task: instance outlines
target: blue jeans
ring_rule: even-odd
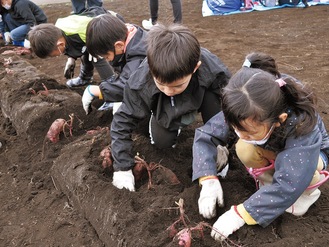
[[[23,24],[13,19],[12,19],[10,14],[6,14],[4,17],[4,22],[7,28],[9,29],[11,38],[14,41],[24,41],[27,35],[27,34],[30,30],[30,26],[27,24]]]
[[[79,14],[85,10],[86,8],[86,1],[87,3],[87,8],[93,7],[95,6],[102,7],[103,3],[103,0],[71,0],[72,6],[72,7],[74,14]]]

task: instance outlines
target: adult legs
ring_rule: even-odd
[[[173,9],[174,23],[182,23],[182,13],[181,0],[171,0],[172,7]]]
[[[159,1],[157,0],[149,0],[149,4],[151,17],[152,24],[155,25],[157,23],[158,17],[158,13]]]
[[[103,0],[87,0],[87,4],[88,8],[98,6],[98,7],[102,7],[103,3]]]
[[[78,14],[84,11],[85,10],[85,6],[86,0],[71,0],[72,6],[72,7],[74,14]]]

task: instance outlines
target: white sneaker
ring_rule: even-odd
[[[148,20],[144,20],[142,21],[142,25],[144,29],[149,30],[155,25],[152,24],[152,20],[150,19]]]
[[[321,194],[321,191],[318,189],[314,190],[310,195],[303,193],[292,206],[285,210],[288,213],[290,213],[296,216],[301,216],[305,214],[308,211],[309,207],[317,201]]]

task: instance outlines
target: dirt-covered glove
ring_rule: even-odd
[[[88,59],[88,60],[95,63],[98,61],[96,57],[93,57],[90,53]]]
[[[127,171],[117,171],[113,173],[113,180],[112,184],[119,189],[123,189],[124,188],[129,190],[130,191],[135,191],[135,179],[131,169]]]
[[[90,89],[91,85],[88,85],[84,91],[82,98],[82,104],[85,111],[87,115],[91,112],[91,105],[92,101],[95,97],[95,95],[91,93]]]
[[[240,228],[245,224],[245,222],[236,211],[236,206],[232,206],[230,210],[226,212],[218,218],[216,222],[214,223],[213,228],[211,232],[211,236],[217,241],[221,241],[225,240],[228,236]]]
[[[216,216],[216,207],[217,203],[221,208],[223,205],[223,191],[220,183],[218,179],[214,176],[214,178],[212,179],[205,179],[199,183],[203,186],[202,187],[198,201],[199,212],[203,217],[208,219],[212,218]]]
[[[228,149],[224,146],[218,145],[217,148],[217,158],[216,162],[217,166],[217,171],[221,171],[226,165],[228,162],[228,157],[229,153]]]
[[[74,74],[75,64],[75,59],[70,57],[69,57],[66,63],[64,71],[64,76],[66,79],[70,79],[73,78]]]

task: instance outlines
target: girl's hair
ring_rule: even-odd
[[[272,124],[279,121],[279,115],[286,112],[290,109],[297,114],[299,120],[294,135],[299,136],[309,133],[314,127],[317,121],[313,94],[302,85],[289,78],[285,79],[285,85],[280,84],[276,81],[276,77],[269,73],[262,70],[243,67],[230,79],[228,85],[224,88],[223,99],[223,111],[228,124],[235,127],[240,130],[246,131],[240,123],[248,118],[252,118],[256,122],[265,122]]]
[[[278,67],[276,63],[274,58],[267,54],[260,52],[252,52],[246,56],[245,61],[243,65],[244,66],[252,68],[257,68],[266,71],[270,73],[278,78],[282,77],[281,76],[280,72],[278,71]]]
[[[40,58],[46,58],[52,51],[57,50],[57,42],[63,35],[62,30],[57,27],[53,24],[47,23],[43,23],[45,24],[40,24],[33,27],[31,29],[28,34],[28,39],[29,39],[32,51]]]
[[[114,46],[117,41],[126,41],[127,36],[128,34],[128,30],[124,22],[117,17],[112,15],[110,14],[103,14],[98,16],[94,18],[88,23],[86,33],[86,46],[88,51],[92,56],[96,57],[100,55],[106,55],[109,51],[114,52],[115,49]]]
[[[201,50],[200,49],[200,45],[194,34],[186,27],[177,24],[173,24],[167,27],[160,24],[158,24],[149,31],[147,38],[147,57],[150,70],[152,75],[157,79],[163,83],[170,83],[182,78],[193,73],[196,66],[200,59]]]

